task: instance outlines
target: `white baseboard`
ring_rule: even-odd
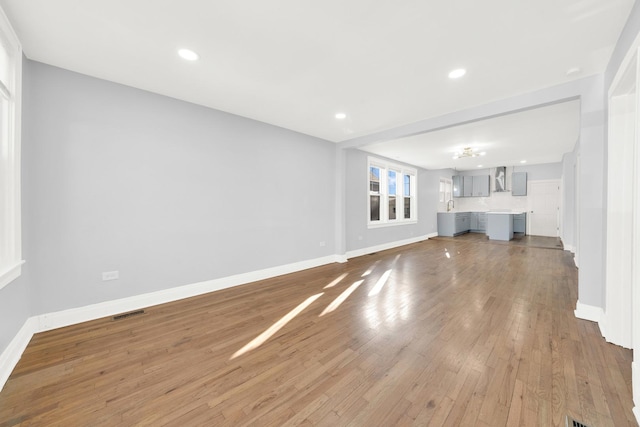
[[[130,311],[187,298],[236,286],[266,279],[340,261],[340,257],[333,255],[324,257],[265,269],[191,284],[154,292],[85,306],[37,316],[38,322],[38,332],[41,332]]]
[[[32,337],[36,333],[106,317],[121,313],[153,306],[240,285],[341,261],[343,257],[334,255],[265,269],[187,285],[110,301],[30,317],[4,351],[0,355],[0,391],[1,391]]]
[[[35,317],[31,317],[26,320],[22,327],[4,351],[0,355],[0,392],[17,364],[31,339],[33,334],[37,332],[37,321]]]
[[[409,244],[416,243],[422,241],[427,240],[431,237],[436,237],[438,233],[433,233],[421,236],[387,243],[360,249],[353,250],[346,253],[346,258],[348,259],[390,249]]]
[[[616,327],[616,325],[612,326],[612,322],[615,323],[621,321],[618,319],[613,319],[609,316],[607,316],[607,312],[603,311],[598,323],[599,328],[602,335],[607,342],[626,348],[630,349],[632,348],[631,337],[631,331],[630,327]]]
[[[603,316],[604,312],[602,308],[585,304],[583,304],[578,301],[576,306],[576,310],[574,310],[574,315],[578,318],[595,322],[600,322]]]
[[[571,252],[571,253],[575,254],[575,247],[571,245],[564,245],[564,250],[567,251]]]
[[[636,421],[640,424],[640,371],[640,364],[634,361],[632,364],[632,383],[633,397],[634,405],[633,412],[636,418]]]

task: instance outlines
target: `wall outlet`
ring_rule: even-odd
[[[102,275],[102,280],[105,281],[115,280],[119,279],[119,271],[111,271],[107,272],[103,272]]]
[[[321,248],[322,247],[326,246],[326,242],[325,241],[321,241],[319,244]]]

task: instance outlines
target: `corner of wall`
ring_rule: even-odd
[[[576,305],[574,312],[575,317],[585,320],[599,323],[602,318],[604,314],[603,309],[599,307],[584,304],[578,301]]]
[[[0,355],[0,391],[2,390],[5,384],[21,357],[32,337],[38,330],[38,321],[36,317],[29,317],[14,338]]]

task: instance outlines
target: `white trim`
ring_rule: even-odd
[[[340,257],[333,255],[324,257],[246,273],[180,286],[163,290],[134,296],[41,315],[37,316],[38,320],[38,332],[46,331],[117,314],[183,299],[249,283],[324,265],[340,261]]]
[[[312,268],[336,262],[341,263],[347,262],[347,258],[354,258],[358,253],[366,254],[426,240],[431,237],[436,237],[438,233],[433,233],[424,236],[398,241],[350,252],[344,255],[333,255],[231,276],[172,288],[160,291],[114,300],[56,312],[48,313],[28,318],[23,326],[0,356],[0,392],[34,334],[54,329],[110,316],[121,313],[187,298],[295,272]]]
[[[390,242],[370,247],[353,250],[346,253],[346,258],[349,259],[377,252],[394,248],[401,246],[419,242],[422,241],[427,240],[432,237],[436,237],[438,233],[430,233],[430,234],[398,241]]]
[[[4,271],[0,280],[0,289],[21,275],[22,254],[21,233],[21,153],[22,69],[22,48],[19,40],[11,24],[4,11],[0,8],[0,38],[8,56],[10,74],[4,86],[9,95],[6,99],[8,111],[5,124],[7,140],[4,148],[6,156],[0,163],[0,181],[4,183],[0,191],[0,196],[5,200],[0,215],[0,234],[4,234],[0,250],[1,267]]]
[[[22,327],[4,351],[0,355],[0,391],[1,391],[31,339],[33,334],[114,315],[125,312],[157,305],[232,287],[337,262],[346,262],[345,256],[331,255],[325,257],[313,259],[212,280],[176,287],[164,290],[85,306],[61,311],[34,316],[27,319]]]
[[[23,259],[13,266],[8,268],[8,269],[0,274],[0,289],[4,288],[8,284],[21,275],[21,267],[25,262]]]
[[[621,328],[617,327],[619,320],[618,316],[611,317],[607,315],[608,311],[603,311],[602,315],[598,322],[601,333],[607,342],[612,343],[625,348],[632,349],[632,337],[630,331],[629,332],[630,326]]]
[[[635,360],[632,364],[632,390],[636,390],[640,389],[640,365]],[[634,403],[633,412],[639,424],[640,424],[640,405],[639,407],[640,402],[638,402],[634,398]]]
[[[367,189],[366,193],[367,197],[367,225],[368,229],[417,223],[418,219],[418,170],[412,167],[402,165],[386,160],[370,156],[367,156]],[[388,176],[390,171],[396,172],[396,219],[389,219],[388,203],[389,199]],[[410,176],[410,218],[404,219],[404,199],[406,196],[404,193],[404,176]],[[379,191],[376,193],[371,191],[370,186],[371,167],[380,169],[379,186]],[[371,221],[371,196],[379,196],[379,204],[380,208],[379,215],[380,219],[375,221]]]
[[[4,351],[0,355],[0,391],[2,390],[10,375],[20,359],[24,351],[32,338],[33,334],[37,332],[37,320],[34,316],[26,320],[22,327]]]
[[[603,318],[604,312],[602,308],[585,304],[583,304],[578,301],[576,305],[574,312],[575,317],[585,320],[593,321],[594,322],[598,322]]]
[[[564,245],[564,250],[567,251],[571,252],[571,253],[575,254],[575,247],[572,245]]]
[[[640,47],[640,34],[638,34],[635,39],[625,56],[617,70],[615,75],[609,87],[607,94],[607,99],[611,98],[625,76],[621,70],[627,70],[631,64],[631,62],[634,58],[637,52]]]

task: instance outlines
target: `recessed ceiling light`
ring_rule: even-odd
[[[345,119],[346,118],[346,114],[344,113],[336,113],[335,116],[336,119],[341,120]]]
[[[484,166],[483,165],[479,165],[476,167],[480,168]]]
[[[448,75],[449,78],[452,79],[456,79],[461,77],[465,75],[466,74],[466,70],[462,68],[458,68],[460,69],[455,69],[451,71]]]
[[[480,156],[482,156],[486,155],[486,152],[482,152],[478,154],[480,154]]]
[[[199,59],[199,55],[193,51],[188,49],[179,49],[178,51],[178,55],[182,58],[189,61],[195,61]]]
[[[523,164],[527,162],[527,160],[521,160],[520,163],[524,163]]]

